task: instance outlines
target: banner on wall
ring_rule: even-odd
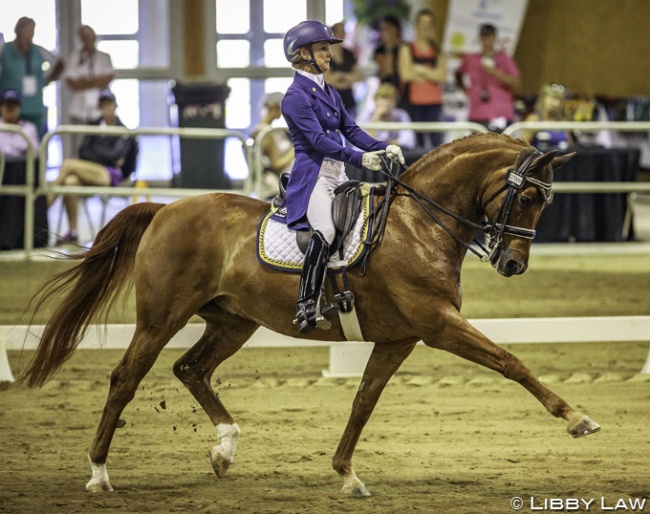
[[[510,55],[514,55],[523,19],[527,6],[527,0],[451,0],[449,4],[443,47],[444,51],[451,55],[455,54],[480,51],[480,45],[478,37],[478,29],[481,24],[490,23],[497,27],[497,48],[505,49]]]

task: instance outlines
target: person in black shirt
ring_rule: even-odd
[[[377,74],[381,83],[388,83],[392,85],[396,88],[400,88],[400,82],[398,69],[399,49],[402,42],[402,31],[400,22],[395,16],[387,15],[379,22],[379,31],[380,41],[373,54],[373,59],[379,68]]]
[[[339,93],[343,101],[344,106],[351,117],[355,118],[357,110],[356,101],[354,97],[353,85],[362,79],[361,73],[358,67],[356,56],[347,48],[340,44],[338,45],[332,45],[330,49],[331,53],[330,69],[324,74],[326,82],[335,88]],[[343,22],[335,23],[331,28],[332,32],[336,38],[345,39],[345,28]]]

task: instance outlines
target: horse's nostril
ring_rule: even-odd
[[[517,261],[515,260],[509,259],[511,260],[508,260],[505,267],[506,271],[509,275],[517,274],[519,272],[520,268],[520,267]]]

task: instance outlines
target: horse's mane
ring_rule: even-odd
[[[530,146],[525,140],[491,132],[485,133],[471,134],[454,140],[430,151],[409,168],[409,172],[417,173],[417,170],[424,166],[430,166],[435,160],[438,167],[457,156],[471,151],[472,153],[484,151],[501,151],[508,147],[515,149],[519,147],[521,149]]]

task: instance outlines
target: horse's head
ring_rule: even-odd
[[[485,230],[488,239],[489,261],[500,274],[507,277],[524,273],[527,268],[530,248],[538,221],[543,210],[553,200],[552,183],[554,171],[572,158],[574,154],[558,156],[556,151],[543,153],[531,147],[527,147],[520,152],[514,167],[510,165],[496,173],[491,174],[481,202],[486,221]]]

